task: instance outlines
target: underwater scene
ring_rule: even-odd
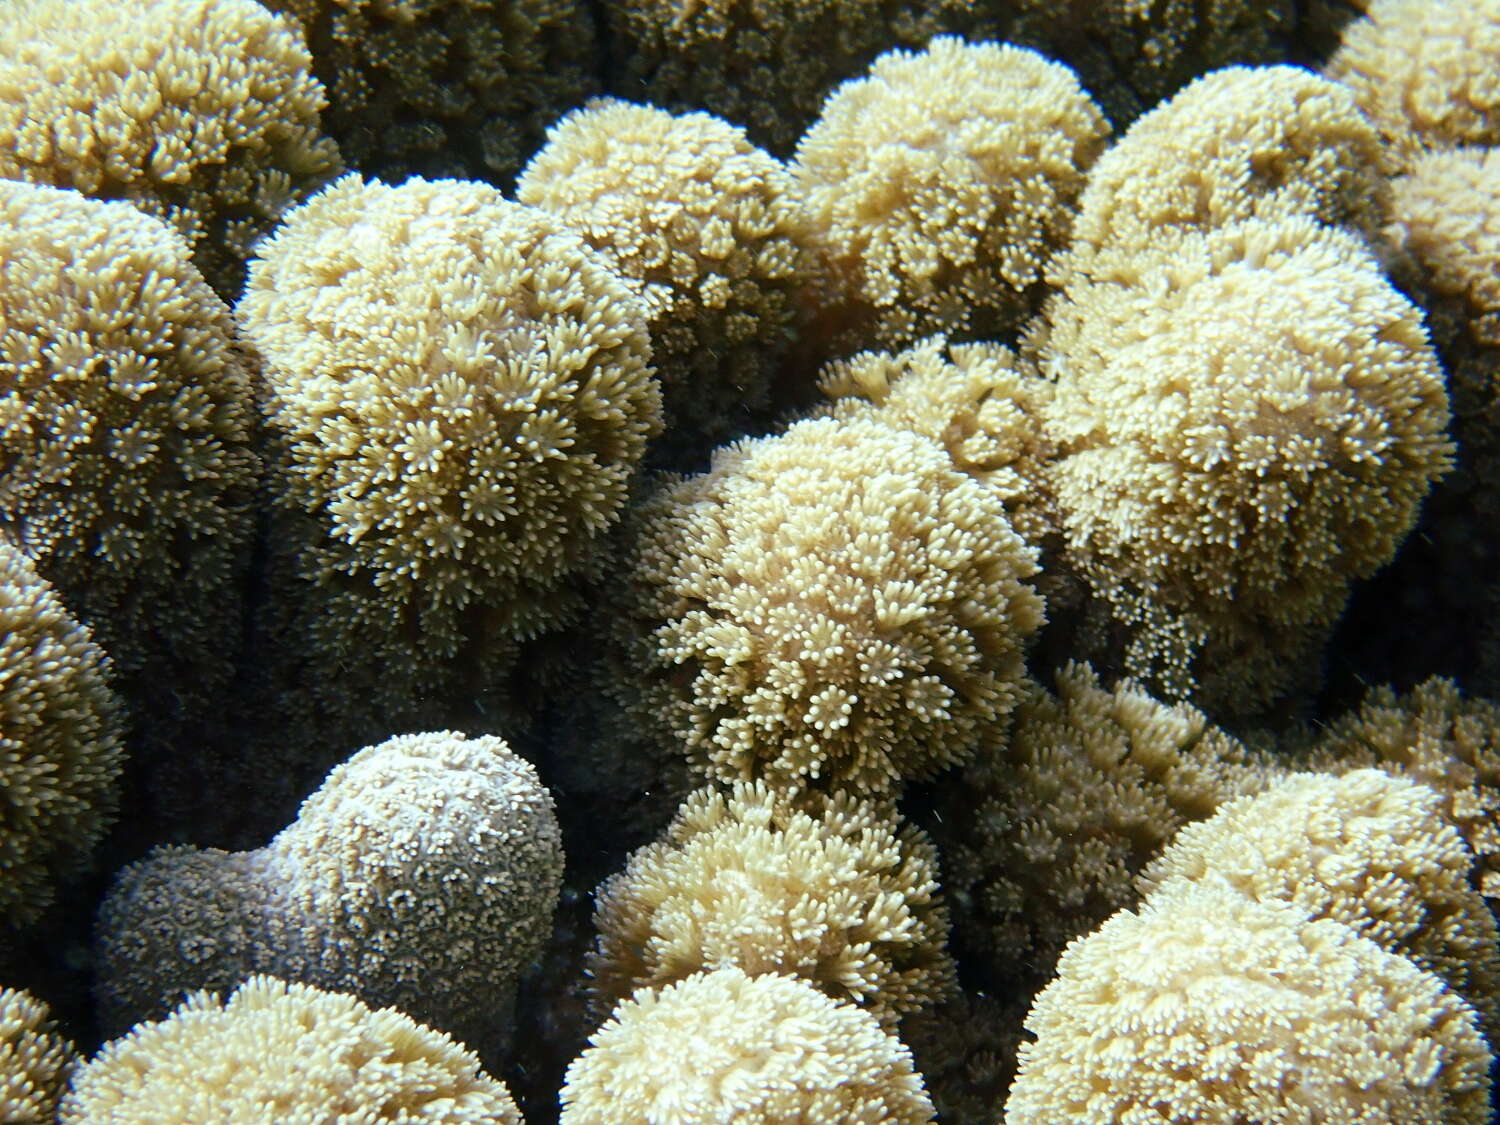
[[[31,1125],[1480,1125],[1491,1122],[1500,983],[1500,0],[0,0],[0,1123]]]

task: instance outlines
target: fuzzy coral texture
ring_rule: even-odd
[[[868,420],[810,419],[777,436],[740,443],[718,452],[709,472],[660,489],[637,513],[619,599],[622,624],[616,689],[644,728],[681,741],[700,772],[724,780],[763,778],[777,785],[842,786],[863,793],[885,793],[963,759],[1014,705],[1023,641],[1042,623],[1042,603],[1026,581],[1035,573],[1035,555],[1009,527],[1000,498],[957,470],[936,442]]]
[[[1433,976],[1332,919],[1311,919],[1294,905],[1256,902],[1221,883],[1171,883],[1136,913],[1122,912],[1064,952],[1054,981],[1035,1002],[1025,1025],[1036,1039],[1021,1047],[1020,1072],[1005,1104],[1007,1125],[1085,1125],[1165,1119],[1224,1125],[1245,1121],[1340,1122],[1390,1121],[1424,1125],[1480,1125],[1488,1120],[1487,1073],[1492,1058],[1471,1010]]]
[[[85,869],[90,852],[114,818],[124,757],[123,732],[124,703],[112,688],[108,658],[24,554],[0,536],[0,790],[5,795],[0,811],[0,928],[14,928],[36,919],[54,900],[58,879]]]
[[[0,30],[0,177],[73,188],[102,199],[125,199],[174,227],[193,249],[195,262],[223,295],[236,292],[251,244],[269,230],[284,210],[339,169],[338,149],[320,131],[323,90],[312,76],[306,47],[292,26],[251,0],[152,0],[124,5],[107,0],[8,0]]]
[[[623,872],[605,881],[596,892],[598,944],[588,963],[598,1006],[604,1012],[639,986],[660,987],[698,971],[732,965],[752,975],[775,973],[803,977],[837,1000],[869,1009],[885,1025],[943,999],[953,986],[953,964],[946,952],[948,917],[938,898],[937,854],[925,836],[876,803],[847,796],[810,797],[800,803],[759,783],[738,783],[726,795],[710,788],[691,794],[660,840],[632,854]]]
[[[412,174],[510,181],[537,145],[547,124],[596,89],[594,32],[589,5],[575,0],[268,0],[265,6],[297,18],[312,53],[312,69],[328,90],[326,125],[353,169],[396,184]]]
[[[846,337],[883,348],[902,348],[933,332],[988,339],[1014,330],[1033,309],[1050,256],[1066,241],[1074,201],[1109,132],[1102,115],[1068,68],[1023,48],[939,36],[920,53],[889,52],[876,61],[867,75],[838,86],[797,146],[793,171],[835,288]]]
[[[569,1069],[562,1095],[562,1125],[681,1125],[732,1121],[740,1125],[928,1125],[933,1111],[907,1049],[863,1010],[834,1002],[806,981],[776,974],[749,976],[734,967],[692,976],[658,991],[643,989],[620,1005]]]
[[[487,1050],[508,1035],[517,978],[546,939],[561,882],[563,855],[552,801],[531,767],[497,738],[434,733],[396,737],[352,755],[304,804],[296,821],[258,852],[238,853],[181,848],[162,849],[121,872],[100,912],[101,1005],[106,1023],[120,1029],[139,1019],[159,1016],[185,989],[229,987],[257,970],[356,995],[370,1004],[392,1005]]]
[[[0,990],[0,1118],[13,1125],[49,1125],[56,1120],[58,1103],[78,1064],[77,1050],[57,1030],[48,1005],[25,991],[7,987]]]
[[[80,1070],[60,1109],[58,1125],[163,1125],[167,1122],[215,1122],[224,1125],[330,1125],[335,1122],[365,1125],[524,1125],[506,1086],[483,1072],[475,1055],[446,1034],[420,1024],[393,1008],[372,1009],[351,996],[255,975],[224,997],[203,991],[190,995],[164,1020],[140,1024],[129,1035],[107,1045]]]
[[[814,264],[790,173],[780,161],[752,145],[741,129],[707,113],[673,115],[656,108],[607,99],[590,103],[557,124],[518,181],[516,199],[556,214],[574,227],[625,276],[641,283],[649,310],[653,365],[662,386],[666,431],[694,433],[707,445],[745,426],[765,407],[769,381],[798,328],[802,299],[815,283]]]

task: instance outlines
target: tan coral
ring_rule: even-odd
[[[1300,217],[1277,221],[1247,220],[1145,255],[1116,277],[1070,289],[1056,310],[1041,358],[1058,385],[1048,408],[1048,428],[1060,451],[1051,475],[1071,559],[1133,631],[1127,666],[1173,695],[1193,694],[1203,705],[1251,712],[1287,690],[1297,651],[1312,651],[1342,610],[1351,584],[1387,563],[1415,521],[1428,488],[1449,466],[1448,409],[1442,373],[1416,308],[1390,285],[1359,238]]]
[[[732,1121],[739,1125],[928,1125],[934,1116],[908,1050],[867,1012],[832,1000],[802,979],[774,974],[749,976],[734,967],[695,975],[657,991],[642,989],[620,1005],[568,1069],[562,1093],[561,1125],[697,1125]]]
[[[125,199],[174,227],[192,248],[196,264],[223,295],[236,293],[252,243],[269,230],[283,211],[338,170],[338,152],[319,130],[324,93],[309,71],[310,58],[295,28],[251,0],[148,0],[124,5],[107,0],[9,0],[0,41],[0,177],[73,188],[101,199]]]
[[[637,293],[555,216],[510,202],[484,183],[412,179],[396,188],[351,174],[293,213],[274,237],[262,244],[238,309],[248,337],[266,358],[270,426],[284,450],[278,500],[293,528],[282,539],[299,553],[291,565],[318,589],[311,622],[323,660],[365,669],[373,689],[404,702],[458,679],[481,685],[499,675],[515,642],[564,621],[578,600],[567,582],[597,564],[604,533],[617,518],[647,441],[660,427],[660,394],[651,370],[646,311]]]
[[[804,197],[810,231],[820,242],[837,288],[836,300],[854,324],[842,330],[838,346],[902,348],[933,332],[988,339],[1014,330],[1039,300],[1046,263],[1067,238],[1075,198],[1109,131],[1102,115],[1069,69],[1025,48],[939,37],[922,52],[890,51],[876,60],[865,77],[846,82],[829,96],[819,117],[799,142],[792,170]]]
[[[1007,1125],[1089,1125],[1166,1119],[1221,1125],[1247,1121],[1311,1122],[1400,1122],[1412,1125],[1480,1125],[1488,1120],[1490,1052],[1477,1027],[1475,1013],[1434,976],[1331,919],[1312,920],[1289,903],[1258,903],[1219,883],[1177,883],[1164,888],[1137,913],[1122,912],[1068,948],[1058,963],[1057,978],[1036,1000],[1025,1024],[1036,1040],[1022,1045],[1020,1071],[1005,1105]]]
[[[489,178],[508,183],[536,147],[551,120],[595,91],[595,34],[589,4],[571,0],[268,0],[266,7],[293,15],[301,24],[311,50],[314,71],[328,88],[330,105],[324,120],[353,168],[394,184],[411,175]]]
[[[1073,227],[1073,244],[1054,272],[1062,279],[1107,277],[1109,261],[1132,258],[1151,245],[1184,233],[1209,231],[1250,218],[1273,220],[1300,214],[1374,235],[1387,205],[1386,175],[1390,170],[1377,133],[1346,88],[1296,66],[1232,67],[1208,73],[1140,118],[1091,168]]]
[[[257,970],[356,995],[369,1004],[396,1006],[487,1051],[503,1045],[509,1032],[519,975],[546,940],[561,884],[563,856],[552,800],[532,769],[499,739],[442,732],[398,736],[354,754],[305,802],[296,820],[262,848],[247,853],[165,847],[121,871],[99,911],[99,1010],[104,1024],[119,1030],[137,1019],[160,1016],[184,989],[230,987]]]
[[[116,814],[124,755],[123,737],[124,703],[111,688],[111,667],[105,654],[23,553],[0,535],[0,789],[5,795],[0,811],[0,923],[14,928],[34,920],[54,901],[57,880],[80,872]]]
[[[964,948],[983,954],[992,971],[1024,992],[1040,986],[1066,943],[1137,900],[1133,880],[1182,826],[1211,815],[1223,802],[1260,789],[1276,769],[1266,757],[1252,752],[1189,705],[1162,703],[1129,681],[1107,690],[1089,666],[1070,663],[1057,673],[1056,694],[1034,684],[1014,714],[1007,732],[982,749],[973,763],[939,784],[932,827],[944,861],[944,888],[954,906],[956,935]]]
[[[1010,529],[1000,497],[957,470],[936,442],[868,420],[813,419],[796,424],[779,436],[743,442],[718,452],[710,472],[660,488],[637,512],[616,601],[613,691],[646,735],[683,747],[699,772],[723,780],[764,778],[776,786],[846,787],[861,793],[889,792],[965,759],[1011,708],[1022,669],[1022,646],[1042,622],[1042,603],[1026,582],[1036,571],[1034,552]]]
[[[1302,773],[1281,779],[1260,793],[1230,801],[1208,819],[1184,826],[1137,880],[1145,896],[1172,879],[1220,880],[1258,901],[1289,901],[1313,917],[1338,919],[1389,952],[1401,954],[1439,977],[1480,1012],[1487,1037],[1500,1030],[1500,936],[1487,905],[1469,883],[1473,856],[1442,812],[1440,794],[1422,785],[1370,768],[1336,776]]]
[[[52,1125],[56,1120],[58,1103],[78,1063],[78,1054],[74,1046],[57,1031],[49,1006],[26,991],[8,987],[0,990],[0,1118],[15,1125]]]
[[[814,264],[802,228],[790,175],[782,163],[749,143],[742,129],[705,113],[674,116],[656,108],[601,99],[567,116],[549,131],[547,142],[527,166],[517,184],[517,200],[553,212],[574,227],[624,275],[643,284],[650,313],[654,365],[661,381],[668,436],[677,442],[713,444],[726,433],[743,429],[765,405],[769,381],[794,337],[804,293],[814,284]]]
[[[1407,168],[1425,151],[1463,145],[1494,145],[1500,142],[1500,0],[1370,0],[1364,17],[1345,27],[1342,45],[1325,66],[1325,74],[1349,87],[1379,131],[1394,161]]]
[[[1003,500],[1012,527],[1033,547],[1057,529],[1057,519],[1045,487],[1045,466],[1055,453],[1043,427],[1044,408],[1053,384],[1042,379],[1005,346],[996,343],[950,344],[942,337],[930,337],[900,352],[865,352],[828,364],[819,374],[818,387],[828,402],[812,411],[813,416],[829,415],[843,420],[863,416],[930,438],[944,446],[956,468],[984,484]]]
[[[273,1119],[280,1125],[326,1125],[331,1122],[394,1123],[422,1122],[426,1125],[524,1125],[507,1087],[482,1071],[477,1055],[445,1033],[420,1024],[394,1008],[372,1009],[351,996],[264,976],[252,976],[223,999],[209,992],[193,992],[165,1019],[136,1026],[128,1035],[108,1044],[80,1070],[60,1109],[59,1125],[143,1125],[170,1120],[252,1125]]]
[[[833,998],[868,1010],[889,1027],[903,1015],[932,1006],[952,991],[954,967],[945,950],[949,920],[938,896],[937,854],[923,833],[900,823],[894,811],[846,794],[796,801],[759,783],[738,783],[726,794],[707,788],[690,795],[661,839],[632,854],[624,870],[605,881],[595,893],[598,943],[588,960],[596,1006],[603,1014],[641,985],[657,988],[702,970],[733,966],[749,974],[776,973],[803,977]]]
[[[239,624],[259,463],[252,446],[254,421],[249,369],[236,347],[230,314],[189,261],[186,246],[166,226],[124,203],[102,203],[69,191],[0,179],[0,518],[109,652],[128,692],[152,720],[196,706],[227,682]]]

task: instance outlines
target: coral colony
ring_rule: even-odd
[[[1500,1027],[1500,0],[0,0],[0,1119],[31,1125],[1254,1125],[1479,1125],[1490,1120],[1491,1040]]]

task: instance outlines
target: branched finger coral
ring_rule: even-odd
[[[369,1004],[395,1006],[484,1050],[507,1037],[517,978],[545,941],[561,884],[561,840],[550,797],[530,767],[497,738],[435,733],[396,737],[352,755],[304,804],[298,818],[263,848],[245,854],[168,847],[123,870],[101,908],[99,919],[99,1002],[106,1025],[120,1030],[136,1020],[160,1016],[183,991],[198,988],[226,989],[258,971],[356,995]]]
[[[1311,920],[1295,905],[1257,902],[1222,884],[1180,882],[1164,888],[1136,913],[1122,912],[1067,949],[1058,963],[1057,978],[1036,1000],[1025,1024],[1036,1040],[1021,1046],[1020,1071],[1005,1106],[1008,1125],[1071,1125],[1161,1119],[1221,1125],[1247,1121],[1343,1122],[1384,1121],[1424,1125],[1479,1125],[1487,1121],[1490,1055],[1472,1010],[1433,976],[1332,919]]]
[[[572,0],[267,0],[266,7],[295,15],[307,37],[315,72],[328,88],[330,105],[324,119],[352,168],[396,184],[411,174],[510,180],[539,143],[545,126],[596,90],[594,29],[588,3]]]
[[[625,276],[642,283],[650,317],[653,365],[661,382],[666,429],[680,444],[707,446],[747,424],[765,405],[769,380],[793,338],[804,294],[814,283],[814,267],[788,171],[780,161],[750,144],[740,128],[705,113],[672,116],[661,109],[602,99],[571,114],[549,131],[547,143],[526,167],[517,185],[517,200],[554,213],[576,229]]]
[[[367,668],[371,687],[399,705],[457,677],[476,692],[517,641],[566,620],[578,597],[565,583],[595,565],[603,534],[617,517],[647,441],[660,428],[660,393],[651,372],[646,310],[635,291],[553,215],[507,201],[483,183],[411,180],[396,188],[351,174],[293,213],[275,236],[260,246],[239,311],[247,335],[265,358],[270,427],[282,450],[277,502],[307,529],[293,564],[322,600],[311,623],[322,659]]]
[[[0,36],[0,177],[72,188],[100,199],[125,199],[175,228],[192,249],[195,263],[221,294],[237,293],[249,248],[288,208],[339,170],[338,150],[320,131],[323,91],[311,74],[308,51],[292,25],[250,0],[143,0],[125,6],[108,0],[7,0]]]
[[[1014,330],[1038,302],[1049,257],[1066,241],[1075,198],[1109,131],[1102,115],[1069,69],[1025,48],[939,36],[923,52],[890,51],[876,60],[866,76],[838,86],[798,145],[792,169],[804,198],[810,233],[819,240],[836,288],[833,301],[847,321],[834,350],[845,353],[865,347],[901,348],[933,332],[988,339]]]
[[[1401,954],[1439,977],[1480,1012],[1487,1036],[1500,1028],[1500,936],[1487,905],[1469,883],[1473,856],[1442,812],[1438,792],[1372,768],[1335,776],[1301,773],[1276,781],[1263,792],[1229,801],[1209,819],[1185,825],[1137,880],[1146,897],[1171,879],[1220,880],[1257,901],[1290,902],[1314,917],[1337,919],[1389,952]]]
[[[236,346],[230,314],[189,261],[186,246],[167,227],[125,203],[103,203],[70,191],[0,179],[0,524],[20,543],[114,660],[124,690],[152,722],[202,704],[226,683],[237,637],[259,465],[253,446],[254,415],[248,366]]]
[[[1442,375],[1417,309],[1392,287],[1355,236],[1296,218],[1281,221],[1247,220],[1139,257],[1129,274],[1072,288],[1052,311],[1042,367],[1057,380],[1046,421],[1060,452],[1050,472],[1071,559],[1132,632],[1126,666],[1175,696],[1191,694],[1205,707],[1250,712],[1285,692],[1299,667],[1287,654],[1315,650],[1343,608],[1351,584],[1387,563],[1414,522],[1429,487],[1449,467],[1448,406]]]
[[[21,552],[0,536],[0,793],[0,924],[17,927],[33,920],[54,900],[56,881],[81,870],[115,815],[123,756],[123,703],[111,688],[108,658]]]
[[[56,1120],[58,1103],[78,1062],[77,1052],[71,1043],[56,1031],[49,1006],[23,990],[0,988],[0,1118],[16,1125],[49,1125]]]
[[[373,1010],[352,996],[255,975],[222,999],[208,991],[191,994],[167,1018],[137,1026],[81,1067],[60,1109],[59,1125],[147,1125],[167,1121],[252,1125],[274,1119],[280,1125],[326,1125],[333,1122],[444,1125],[523,1125],[508,1089],[481,1069],[478,1057],[446,1034],[422,1025],[392,1007]]]
[[[1370,0],[1364,17],[1345,27],[1342,44],[1324,69],[1328,76],[1348,86],[1375,125],[1396,164],[1408,167],[1425,151],[1463,145],[1494,145],[1500,142],[1500,0]]]
[[[772,974],[750,976],[733,967],[695,975],[657,991],[644,988],[620,1004],[568,1070],[562,1093],[561,1125],[703,1125],[731,1121],[739,1125],[924,1125],[932,1121],[932,1107],[908,1050],[867,1012],[833,1000],[802,979]]]
[[[605,881],[596,892],[598,943],[589,960],[596,1006],[603,1014],[641,985],[657,988],[703,970],[734,966],[749,974],[776,973],[803,977],[833,998],[871,1011],[884,1025],[939,1002],[953,987],[953,965],[945,950],[949,921],[938,897],[937,855],[926,837],[874,802],[841,795],[795,800],[760,783],[739,783],[727,794],[708,788],[690,795],[661,839],[632,854],[623,872]]]
[[[776,437],[745,441],[718,452],[709,472],[665,486],[639,507],[622,565],[611,689],[647,736],[684,749],[699,772],[724,781],[763,778],[778,787],[846,788],[865,794],[890,792],[965,759],[1014,705],[1025,640],[1042,624],[1042,602],[1026,582],[1036,572],[1035,554],[1009,527],[1002,498],[954,468],[946,452],[932,440],[866,419],[803,421]]]

